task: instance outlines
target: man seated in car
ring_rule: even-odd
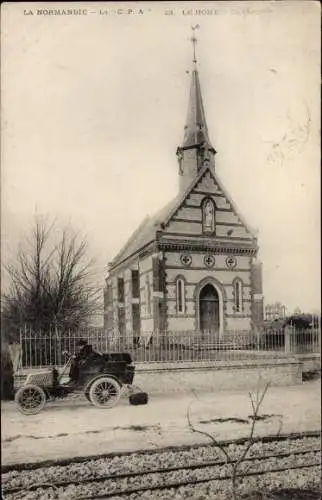
[[[70,382],[76,382],[79,380],[80,374],[86,372],[86,373],[97,372],[98,370],[98,366],[100,366],[102,362],[102,356],[98,352],[94,351],[92,345],[85,340],[80,340],[78,344],[79,350],[75,357],[73,358],[69,374]]]

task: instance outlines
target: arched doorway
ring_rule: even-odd
[[[199,323],[201,332],[212,332],[215,336],[219,337],[220,323],[219,300],[219,296],[217,290],[212,284],[208,283],[201,290],[199,296],[199,309],[200,319]]]

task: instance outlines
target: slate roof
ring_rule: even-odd
[[[111,263],[111,267],[115,266],[155,239],[157,231],[161,229],[161,223],[165,220],[168,215],[178,203],[179,196],[177,196],[164,207],[152,216],[147,215],[143,221],[134,232],[127,242],[116,256]]]

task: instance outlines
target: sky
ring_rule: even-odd
[[[320,310],[320,8],[318,2],[237,2],[66,3],[13,3],[2,5],[1,75],[2,81],[1,207],[2,261],[6,262],[13,256],[18,243],[31,225],[35,214],[56,218],[60,225],[69,224],[89,238],[91,253],[97,260],[103,285],[108,264],[147,214],[153,214],[173,198],[178,192],[178,167],[175,153],[182,140],[187,107],[192,63],[191,26],[198,24],[197,60],[209,133],[216,150],[216,172],[247,222],[258,232],[259,256],[263,263],[263,280],[265,303],[280,301],[292,312],[297,306],[304,311]],[[50,9],[76,9],[73,15],[54,14]]]

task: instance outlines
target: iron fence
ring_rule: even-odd
[[[82,339],[91,344],[97,352],[130,352],[134,362],[151,363],[155,362],[212,361],[252,359],[267,355],[271,357],[307,353],[320,353],[320,347],[321,333],[320,329],[298,330],[291,328],[274,331],[251,332],[235,331],[226,332],[223,338],[218,338],[215,332],[145,332],[138,338],[133,336],[131,332],[123,336],[116,332],[108,335],[100,330],[82,332],[60,331],[56,329],[48,332],[35,332],[30,329],[26,328],[20,332],[21,360],[20,364],[22,368],[43,367],[51,365],[62,366],[66,358],[64,352],[73,353],[78,351],[78,342]]]

